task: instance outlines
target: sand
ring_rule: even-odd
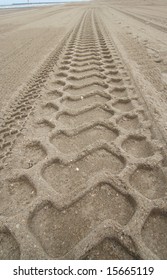
[[[155,259],[167,259],[167,133],[167,4],[163,1],[137,1],[116,1],[96,1],[28,9],[4,10],[0,11],[0,153],[0,259]]]

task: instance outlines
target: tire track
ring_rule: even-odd
[[[167,28],[164,26],[162,26],[152,22],[148,22],[150,21],[144,19],[139,16],[133,15],[131,13],[127,12],[117,9],[113,8],[116,10],[122,13],[135,19],[136,20],[137,20],[156,29],[166,33],[167,32]]]
[[[152,125],[148,119],[147,114],[139,96],[114,44],[108,34],[94,9],[88,9],[74,31],[64,45],[56,63],[52,62],[52,67],[49,68],[38,99],[34,107],[34,114],[30,115],[24,130],[12,149],[12,156],[6,160],[9,172],[6,167],[1,173],[4,177],[1,193],[5,199],[5,204],[0,206],[1,215],[0,222],[2,238],[5,248],[0,257],[5,258],[14,248],[16,253],[12,258],[31,259],[104,259],[153,259],[166,257],[165,247],[166,243],[166,180],[163,155],[160,144],[152,133]],[[10,212],[5,208],[10,204]]]
[[[25,87],[23,87],[10,103],[10,104],[0,118],[1,119],[0,126],[0,169],[3,168],[3,163],[5,159],[10,153],[13,145],[15,141],[24,127],[26,121],[28,117],[33,111],[33,106],[36,100],[40,99],[41,93],[41,89],[44,85],[46,81],[49,74],[52,70],[57,61],[58,57],[62,51],[63,46],[67,42],[71,32],[69,32],[65,37],[61,43],[57,48],[47,59],[41,68],[36,72],[32,78]]]

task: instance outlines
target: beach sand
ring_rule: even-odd
[[[144,0],[140,1],[123,0],[117,1],[95,1],[43,7],[36,7],[29,9],[0,9],[0,179],[0,259],[155,259],[167,259],[167,102],[167,3],[163,1]]]

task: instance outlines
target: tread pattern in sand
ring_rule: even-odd
[[[11,258],[36,259],[147,259],[166,258],[167,239],[165,237],[166,229],[167,205],[165,200],[166,192],[166,178],[164,174],[163,157],[158,140],[154,138],[150,129],[152,125],[148,122],[144,107],[139,103],[140,94],[135,88],[132,80],[115,45],[94,9],[89,8],[64,45],[63,51],[59,55],[57,63],[53,62],[48,76],[44,75],[45,83],[39,93],[40,97],[35,104],[33,113],[29,117],[20,137],[15,142],[11,157],[5,161],[11,171],[4,180],[5,188],[2,193],[4,201],[10,201],[9,192],[13,192],[13,197],[17,194],[20,199],[16,212],[15,205],[16,201],[11,203],[14,210],[9,213],[4,204],[0,218],[7,231],[0,233],[2,241],[0,245],[6,252],[11,251]],[[21,160],[14,163],[17,153]],[[3,174],[8,169],[4,166]],[[7,258],[2,253],[1,258]],[[158,242],[158,250],[155,249]],[[28,142],[23,141],[28,138]]]

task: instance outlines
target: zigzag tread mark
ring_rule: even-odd
[[[10,139],[9,127],[14,135],[18,131],[13,129],[13,118],[18,119],[18,127],[20,116],[26,120],[24,109],[31,110],[31,97],[37,98],[41,94],[34,110],[34,114],[30,115],[24,130],[12,150],[13,153],[9,170],[5,169],[2,173],[4,177],[4,186],[0,195],[8,201],[0,206],[2,212],[5,217],[5,227],[0,228],[1,247],[6,250],[6,254],[0,255],[3,259],[11,253],[12,258],[63,258],[67,257],[90,258],[96,258],[100,252],[100,258],[147,258],[166,257],[167,238],[165,238],[166,230],[167,205],[164,199],[165,186],[167,181],[163,171],[162,155],[151,134],[150,127],[143,118],[144,114],[137,101],[132,98],[131,76],[128,82],[120,72],[120,78],[116,76],[120,69],[124,69],[120,55],[116,55],[117,50],[101,21],[94,10],[88,9],[64,46],[63,51],[49,61],[48,67],[44,68],[41,75],[37,77],[37,84],[30,85],[26,97],[22,96],[17,105],[12,107],[11,114],[1,128],[2,139],[0,139],[0,145],[10,145],[10,141],[3,142],[5,137]],[[93,52],[81,59],[86,63],[74,63],[82,52]],[[49,90],[47,89],[40,93],[40,88],[46,80]],[[143,185],[148,182],[145,188],[139,183],[139,177],[143,178]],[[95,75],[97,82],[89,71],[98,71]],[[17,170],[16,158],[18,153],[20,160]],[[154,171],[158,178],[154,178],[154,185],[151,178]],[[107,74],[109,78],[104,81],[98,81]],[[99,63],[94,58],[94,54],[97,50]],[[81,84],[83,77],[87,83]],[[13,236],[7,229],[8,224]],[[42,120],[37,118],[39,112]],[[58,66],[54,65],[58,58]],[[73,103],[73,111],[69,106]],[[26,137],[31,139],[25,143]],[[73,82],[78,80],[78,86]],[[156,241],[159,246],[156,250]],[[47,108],[46,118],[44,112]],[[11,207],[9,212],[7,204]],[[50,93],[51,99],[47,100]],[[136,131],[136,123],[139,129]],[[53,75],[49,76],[51,70]],[[161,192],[159,187],[161,183]]]

